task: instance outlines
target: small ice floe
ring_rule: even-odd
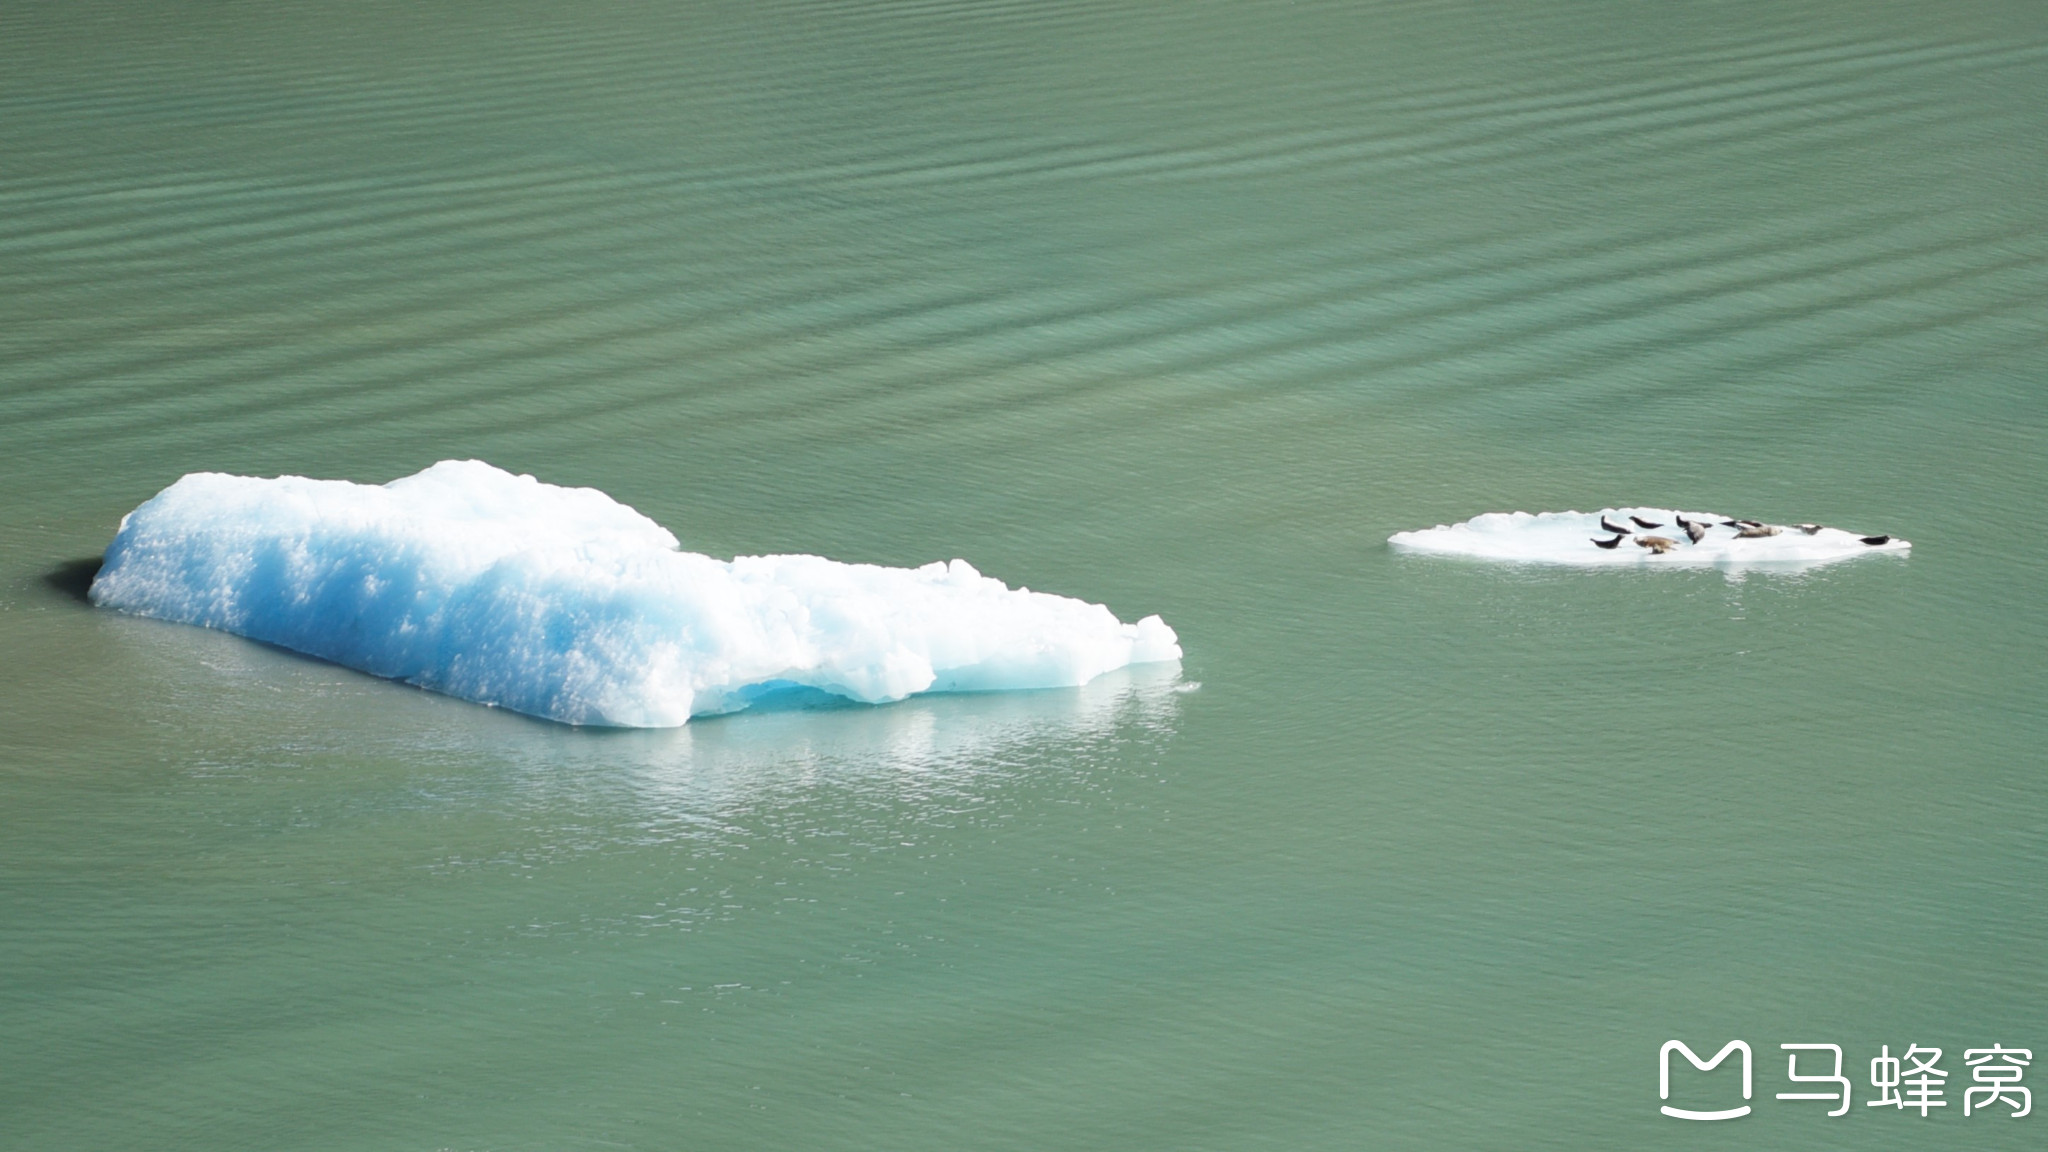
[[[575,724],[662,728],[804,690],[875,704],[927,692],[1073,687],[1128,665],[1179,659],[1177,636],[1157,615],[1124,624],[1103,605],[1007,586],[958,559],[912,569],[841,563],[808,554],[717,558],[682,550],[669,530],[595,489],[561,488],[473,461],[447,461],[380,487],[286,476],[268,480],[206,472],[185,476],[125,517],[89,593],[95,603],[126,612],[224,630],[463,698]]]
[[[1457,524],[1395,534],[1388,539],[1394,550],[1506,562],[1607,567],[1647,567],[1651,566],[1804,568],[1877,553],[1902,555],[1910,551],[1910,542],[1887,535],[1862,533],[1812,523],[1783,525],[1710,513],[1646,507],[1610,507],[1596,512],[1488,513]]]

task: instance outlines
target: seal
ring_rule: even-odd
[[[1781,534],[1782,530],[1779,526],[1745,523],[1737,529],[1736,538],[1741,539],[1748,539],[1768,537]]]
[[[1611,550],[1617,547],[1626,534],[1624,533],[1607,540],[1603,540],[1595,538],[1591,540],[1596,546],[1605,549]]]
[[[1637,536],[1633,542],[1639,546],[1647,549],[1653,554],[1663,554],[1677,547],[1677,542],[1669,538],[1658,536]]]
[[[1603,515],[1599,524],[1603,531],[1625,535],[1629,533],[1630,529],[1612,523]]]
[[[1706,528],[1697,523],[1681,521],[1689,540],[1694,544],[1699,544],[1706,534]]]
[[[1642,529],[1655,529],[1663,526],[1662,522],[1651,522],[1637,516],[1632,515],[1628,518]]]
[[[1873,535],[1859,538],[1862,543],[1869,546],[1879,546],[1890,542],[1891,538],[1889,535]]]

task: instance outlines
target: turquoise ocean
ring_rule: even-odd
[[[2034,1049],[2027,1085],[2048,1091],[2048,524],[2048,6],[2037,0],[1461,0],[1127,3],[1000,0],[17,2],[0,9],[0,1140],[7,1150],[972,1150],[2040,1148],[2048,1116],[1961,1108],[1968,1048]],[[1173,624],[1187,658],[1068,689],[738,714],[662,731],[577,730],[422,692],[226,635],[92,609],[81,590],[124,513],[192,470],[387,481],[448,457],[603,489],[715,556],[794,551],[899,566],[963,557],[991,576]],[[1905,536],[1915,549],[1792,574],[1516,568],[1394,554],[1386,536],[1491,511],[1592,509],[1672,505]],[[1658,1049],[1754,1049],[1754,1113],[1724,1124],[1660,1116]],[[1948,1103],[1928,1114],[1867,1106],[1871,1057],[1940,1046]],[[1852,1114],[1786,1100],[1784,1042],[1842,1045]],[[1673,1105],[1715,1108],[1740,1095],[1734,1067],[1674,1071]]]

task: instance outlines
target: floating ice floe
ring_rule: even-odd
[[[224,630],[456,696],[573,724],[664,728],[698,715],[736,711],[767,695],[805,688],[874,704],[928,692],[1071,687],[1123,666],[1179,659],[1176,633],[1156,615],[1125,625],[1102,605],[1007,586],[958,559],[911,569],[841,563],[810,555],[752,556],[725,561],[682,550],[671,532],[598,490],[555,487],[475,461],[446,461],[381,487],[290,476],[266,479],[207,473],[188,474],[125,517],[90,591],[95,603],[131,613]]]
[[[1488,513],[1457,524],[1394,534],[1388,541],[1395,550],[1508,562],[1606,567],[1741,567],[1802,568],[1878,553],[1900,555],[1910,551],[1909,541],[1815,525],[1766,525],[1753,521],[1731,523],[1731,518],[1715,513],[1644,507],[1621,507],[1592,512]],[[1701,537],[1694,542],[1683,522],[1699,525]]]

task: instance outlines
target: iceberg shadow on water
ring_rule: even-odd
[[[104,564],[104,556],[66,560],[43,574],[42,581],[49,588],[79,602],[92,604],[90,588]]]

